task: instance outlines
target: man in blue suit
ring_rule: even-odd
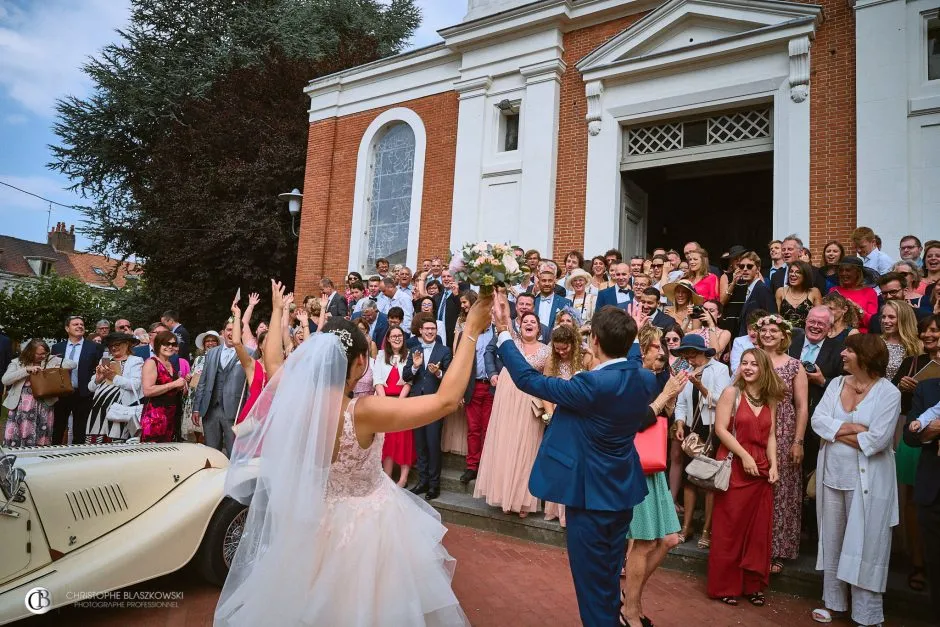
[[[370,324],[370,338],[375,342],[376,346],[382,346],[389,327],[388,317],[379,311],[376,302],[367,299],[360,311],[353,313],[350,320],[354,321],[360,317]]]
[[[539,294],[535,296],[534,305],[534,313],[539,317],[540,323],[549,329],[553,328],[555,317],[558,311],[566,307],[570,307],[573,303],[568,299],[555,293],[556,282],[556,277],[554,272],[544,270],[540,272],[538,280]]]
[[[499,355],[519,389],[557,405],[532,469],[529,482],[529,491],[539,498],[566,505],[568,554],[582,621],[587,627],[610,627],[619,623],[619,575],[624,562],[625,537],[632,518],[632,509],[644,499],[647,492],[645,479],[634,444],[634,436],[645,423],[649,404],[656,394],[657,386],[653,373],[643,369],[638,360],[627,360],[627,353],[637,334],[637,323],[624,309],[610,306],[596,311],[592,319],[591,345],[598,364],[592,371],[579,373],[570,380],[544,376],[531,368],[510,339],[508,305],[504,295],[499,294],[495,311],[495,321],[498,332]]]
[[[634,299],[634,294],[630,286],[631,274],[629,264],[620,262],[613,265],[610,271],[613,279],[616,285],[599,291],[594,309],[598,311],[607,305],[612,305],[626,310],[629,305],[633,303]]]
[[[93,395],[87,385],[94,375],[103,353],[103,345],[84,339],[85,331],[84,320],[79,316],[69,316],[66,321],[65,330],[67,334],[67,339],[52,346],[50,353],[79,363],[77,367],[70,371],[73,393],[60,398],[54,405],[53,445],[61,444],[67,433],[69,416],[72,415],[72,441],[76,444],[85,444],[87,421],[92,405]]]
[[[416,319],[420,336],[420,345],[409,352],[408,362],[403,369],[402,378],[411,385],[409,397],[433,394],[437,392],[441,381],[452,360],[452,353],[439,339],[437,333],[438,329],[435,317],[428,313],[420,313]],[[417,455],[417,463],[419,483],[410,491],[415,494],[426,493],[425,499],[429,501],[439,497],[442,462],[441,449],[441,435],[444,416],[438,420],[413,430]]]

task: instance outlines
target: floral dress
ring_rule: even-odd
[[[793,559],[798,556],[801,530],[801,520],[803,493],[801,465],[788,463],[789,454],[796,437],[796,415],[794,401],[794,381],[800,369],[800,361],[790,358],[786,363],[774,369],[783,381],[785,389],[784,399],[778,404],[776,418],[776,437],[779,480],[774,493],[774,505],[772,555],[776,559]]]
[[[893,380],[898,371],[903,360],[907,357],[905,348],[902,344],[885,342],[888,351],[889,357],[888,361],[886,378],[889,380]]]
[[[182,410],[180,394],[176,391],[171,391],[154,397],[148,398],[141,417],[141,431],[140,438],[141,442],[172,442],[176,413]],[[155,362],[157,370],[156,385],[163,385],[171,383],[179,378],[178,373],[169,371],[156,357],[150,357]]]
[[[193,423],[192,416],[196,392],[196,386],[192,386],[189,393],[185,399],[181,424],[181,434],[184,441],[196,442],[196,433],[203,433],[201,424],[198,426]],[[201,376],[205,365],[205,355],[199,355],[193,362],[191,373],[192,376]]]
[[[27,379],[23,384],[18,405],[16,409],[9,412],[4,431],[4,446],[12,447],[47,446],[51,444],[54,417],[53,408],[33,396],[30,383]]]

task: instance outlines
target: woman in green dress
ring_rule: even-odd
[[[679,544],[678,532],[681,528],[670,491],[665,471],[646,476],[648,493],[645,499],[634,508],[632,521],[627,536],[629,542],[624,573],[627,579],[622,593],[621,626],[640,627],[651,623],[642,611],[642,594],[644,586],[652,574],[661,564],[669,550]],[[662,390],[650,406],[650,418],[671,414],[675,407],[676,398],[686,383],[689,376],[685,372],[673,377],[668,376],[667,360],[662,338],[662,331],[649,323],[641,327],[639,338],[644,367],[656,373]]]
[[[921,449],[908,446],[902,439],[898,445],[896,455],[896,465],[898,481],[901,493],[903,531],[910,556],[912,569],[908,577],[908,586],[916,591],[923,591],[926,587],[923,558],[924,546],[917,520],[917,509],[913,499],[913,485]],[[905,358],[901,363],[892,381],[899,389],[902,395],[901,414],[906,415],[910,408],[914,390],[918,382],[913,377],[931,361],[940,362],[940,315],[935,314],[922,319],[918,326],[919,337],[924,347],[924,354]]]

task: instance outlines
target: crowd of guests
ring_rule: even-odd
[[[649,410],[669,422],[668,468],[647,476],[648,497],[635,510],[629,537],[622,624],[643,625],[642,587],[672,547],[697,538],[697,547],[710,551],[708,594],[725,603],[762,605],[769,580],[799,554],[801,540],[817,541],[818,568],[824,572],[823,606],[812,615],[820,623],[846,612],[860,625],[880,625],[894,527],[898,525],[910,566],[909,587],[925,591],[930,580],[933,607],[940,616],[940,463],[937,453],[940,407],[940,242],[902,237],[896,262],[883,251],[873,230],[862,226],[853,233],[850,253],[839,241],[825,243],[819,265],[796,234],[768,244],[766,265],[758,252],[737,245],[714,259],[698,242],[625,260],[616,249],[586,260],[580,251],[570,251],[559,264],[535,251],[516,249],[517,259],[531,270],[527,282],[509,288],[513,340],[531,367],[549,376],[568,379],[595,366],[589,340],[592,315],[605,306],[625,308],[640,328],[630,355],[656,374],[660,389]],[[298,302],[277,283],[272,283],[272,318],[253,327],[251,317],[261,298],[253,293],[243,314],[236,300],[222,329],[199,334],[192,363],[189,334],[171,310],[143,331],[126,320],[100,321],[87,337],[83,319],[70,317],[64,329],[68,339],[51,347],[39,339],[30,340],[4,371],[8,417],[3,440],[7,446],[41,446],[65,441],[70,417],[72,442],[193,440],[231,453],[234,435],[268,380],[293,350],[335,316],[352,320],[369,340],[369,366],[354,395],[418,396],[435,393],[462,336],[464,320],[477,295],[472,287],[456,282],[442,257],[432,257],[416,271],[380,258],[371,277],[350,271],[341,287],[323,277],[319,292]],[[403,488],[432,501],[440,495],[443,452],[466,455],[466,468],[459,480],[490,505],[524,518],[538,512],[565,525],[564,505],[536,500],[528,490],[528,477],[555,407],[518,389],[499,360],[493,327],[476,338],[476,360],[460,410],[418,430],[386,434],[382,455],[385,470]],[[729,490],[708,492],[689,480],[684,470],[693,454],[733,460]],[[39,367],[65,368],[76,392],[58,399],[32,397],[29,376]],[[704,509],[700,529],[695,529],[697,507]]]

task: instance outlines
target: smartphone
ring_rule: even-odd
[[[240,303],[241,295],[240,286],[237,290],[235,297],[235,299],[236,303]]]
[[[100,365],[104,367],[110,367],[111,360],[111,356],[103,356],[100,361]]]
[[[682,371],[689,371],[694,370],[687,360],[680,358],[673,362],[671,367],[673,374],[677,374]]]

